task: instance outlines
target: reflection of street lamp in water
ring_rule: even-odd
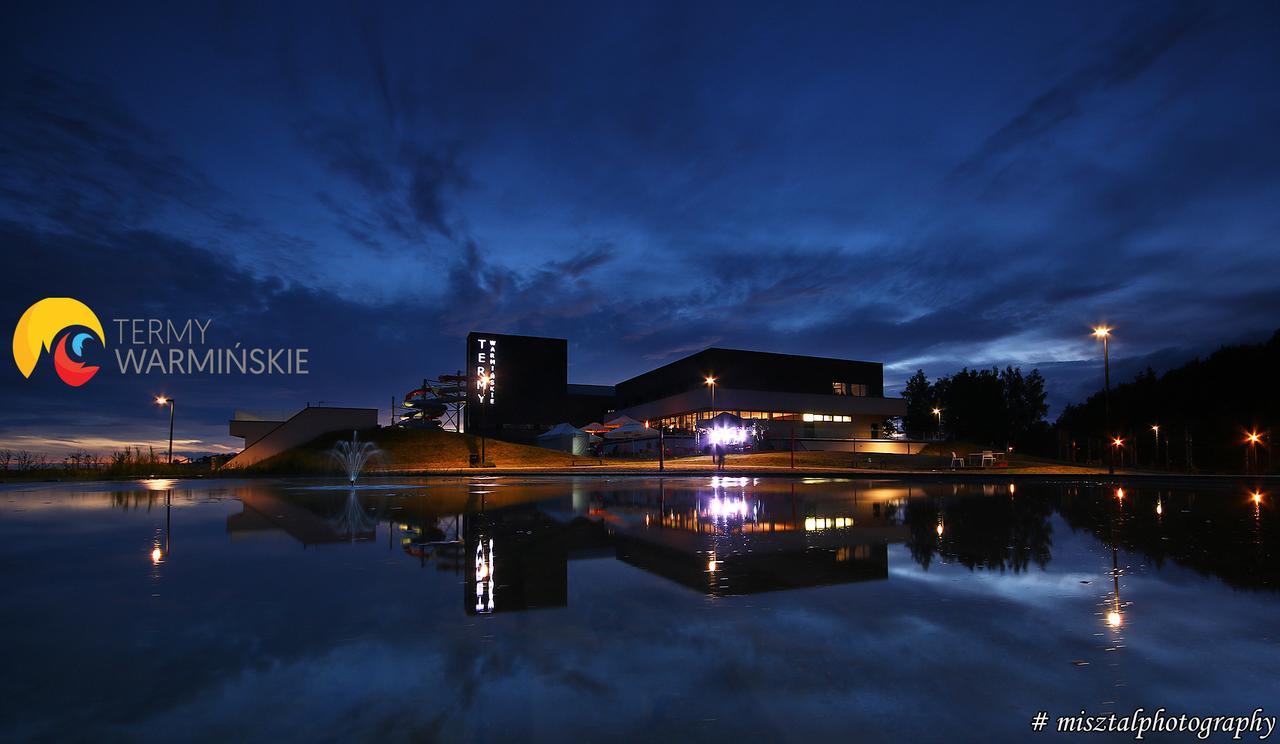
[[[1121,613],[1121,606],[1119,580],[1120,571],[1118,567],[1118,552],[1117,548],[1113,546],[1113,567],[1112,571],[1113,579],[1113,587],[1114,599],[1112,608],[1107,614],[1106,620],[1108,625],[1113,628],[1117,628],[1121,626],[1123,621]]]
[[[153,566],[159,566],[169,554],[170,546],[171,518],[171,502],[172,488],[165,491],[165,525],[163,535],[163,540],[156,539],[153,543],[153,547],[150,553],[150,558]]]

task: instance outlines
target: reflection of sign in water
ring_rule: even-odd
[[[492,405],[496,402],[495,388],[496,384],[497,358],[497,340],[481,338],[476,340],[477,348],[474,353],[475,383],[475,388],[478,401]]]
[[[479,541],[476,547],[475,556],[475,612],[485,614],[493,612],[495,607],[496,585],[494,578],[494,564],[493,539]]]

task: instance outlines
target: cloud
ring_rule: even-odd
[[[1040,141],[1065,124],[1087,115],[1091,98],[1131,83],[1161,61],[1175,47],[1196,33],[1202,33],[1212,17],[1207,6],[1197,4],[1176,10],[1165,16],[1150,17],[1145,11],[1124,25],[1124,29],[1090,62],[1080,67],[1033,98],[1025,107],[985,140],[979,149],[952,171],[952,178],[972,177],[998,168],[1023,147]]]

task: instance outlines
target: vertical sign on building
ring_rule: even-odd
[[[493,405],[496,401],[497,339],[478,338],[473,363],[475,371],[475,391],[478,402]]]

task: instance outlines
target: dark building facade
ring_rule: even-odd
[[[568,384],[567,340],[513,335],[473,332],[467,338],[467,371],[469,392],[465,415],[465,430],[514,441],[528,441],[562,421],[578,425],[624,415],[670,431],[694,431],[701,422],[725,411],[766,426],[775,438],[783,434],[817,440],[880,439],[883,420],[905,414],[904,400],[884,398],[882,363],[742,350],[710,348],[612,386]]]
[[[567,340],[561,339],[490,333],[472,332],[467,336],[467,373],[469,394],[465,411],[465,430],[514,441],[529,441],[537,434],[564,420],[564,405],[567,389]]]
[[[768,422],[775,437],[782,434],[821,439],[879,439],[884,419],[904,415],[906,402],[883,396],[883,367],[881,363],[810,356],[711,348],[617,384],[618,412],[674,430],[692,430],[700,421],[727,412],[755,422]]]

